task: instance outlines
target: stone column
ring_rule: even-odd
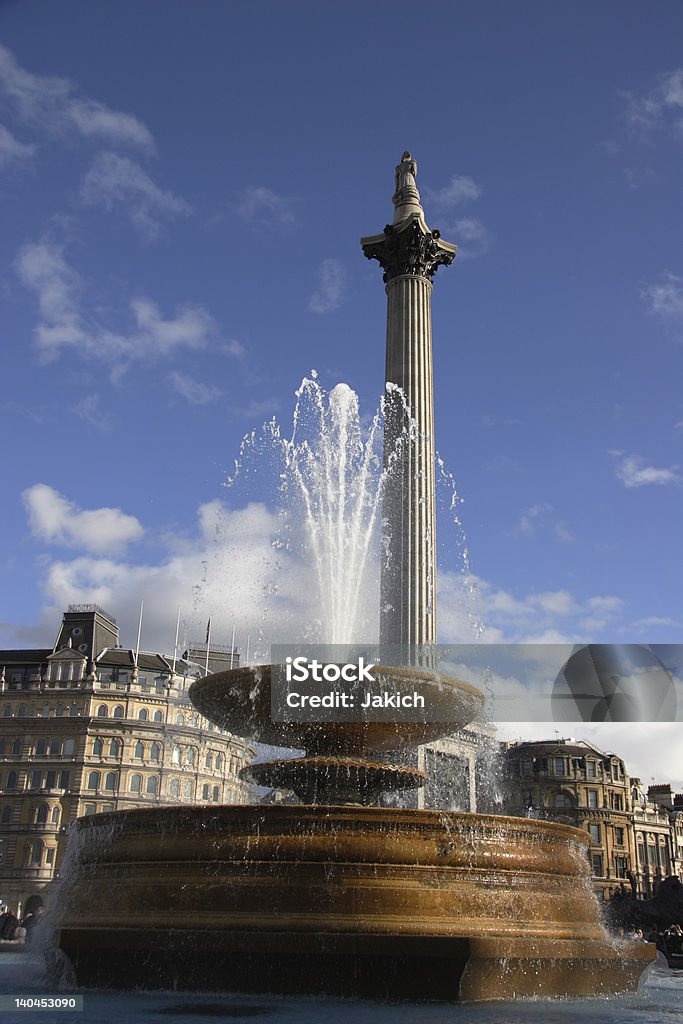
[[[449,265],[455,257],[456,247],[442,240],[438,231],[431,231],[426,224],[416,184],[417,164],[407,152],[396,169],[395,210],[393,224],[386,226],[382,234],[361,239],[365,257],[378,260],[383,269],[388,303],[387,318],[384,462],[386,474],[383,513],[384,528],[381,579],[380,643],[419,647],[436,643],[436,539],[431,299],[433,275],[440,265]]]

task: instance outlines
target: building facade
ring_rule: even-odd
[[[194,678],[205,670],[194,660],[203,653],[193,650],[180,659],[119,647],[116,621],[95,605],[72,606],[65,613],[54,649],[0,651],[0,896],[16,912],[31,894],[44,894],[59,873],[65,851],[68,827],[80,816],[107,811],[185,803],[231,803],[244,801],[248,790],[238,771],[254,756],[251,746],[205,720],[192,706],[187,693]],[[217,649],[209,655],[209,672],[230,666],[237,661],[234,652]]]
[[[624,762],[617,755],[604,753],[585,741],[560,739],[553,741],[527,742],[503,745],[507,765],[504,808],[508,814],[552,819],[585,830],[589,836],[589,854],[595,886],[601,896],[606,899],[623,884],[633,890],[637,880],[637,865],[633,821],[631,783]]]

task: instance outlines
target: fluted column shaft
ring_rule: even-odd
[[[386,382],[400,387],[402,396],[388,389],[385,412],[385,445],[384,544],[381,583],[380,639],[386,644],[430,645],[436,642],[435,544],[436,540],[433,383],[431,305],[432,282],[421,275],[406,274],[392,278],[387,284],[387,321]]]

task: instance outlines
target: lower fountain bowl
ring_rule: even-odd
[[[491,1000],[528,996],[579,996],[632,990],[654,954],[652,945],[610,941],[602,925],[589,874],[585,833],[563,825],[505,817],[354,806],[274,805],[140,809],[79,819],[61,894],[62,918],[58,944],[72,961],[79,985],[207,990],[345,994],[390,998]]]

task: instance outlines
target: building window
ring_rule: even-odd
[[[104,784],[105,791],[113,792],[116,788],[117,780],[117,776],[115,772],[108,772],[105,777],[105,786]]]
[[[623,879],[627,877],[627,862],[625,857],[615,857],[615,864],[616,874],[618,878]]]
[[[106,705],[103,704],[98,707],[97,712],[97,717],[108,717],[108,709]]]
[[[138,712],[138,717],[137,715],[139,721],[148,721],[148,710],[145,708],[141,708]]]
[[[158,791],[158,780],[156,776],[149,776],[147,780],[146,791],[148,795],[156,795]]]
[[[137,759],[144,759],[144,744],[140,741],[138,741],[135,746],[134,757]]]
[[[22,742],[20,738],[16,738],[12,745],[12,756],[17,756],[21,754],[22,746]]]
[[[611,793],[611,808],[614,810],[623,811],[624,808],[623,803],[623,798],[622,794],[616,793]]]
[[[204,784],[202,792],[202,798],[208,801],[210,797],[210,788],[209,784]]]
[[[193,792],[193,785],[192,780],[188,779],[184,779],[182,786],[182,795],[183,799],[188,801],[192,799]]]
[[[565,759],[562,757],[555,757],[553,760],[554,770],[555,775],[565,775]]]
[[[3,712],[2,713],[3,717],[7,718],[12,716],[12,710],[10,705],[6,704],[3,708]]]
[[[150,759],[155,762],[160,760],[161,749],[159,743],[154,742],[151,747],[150,755]]]
[[[192,727],[197,728],[198,726],[198,717],[196,714],[192,714],[189,719],[189,725]]]
[[[598,792],[595,790],[587,790],[587,803],[589,808],[598,808]]]
[[[68,738],[64,740],[63,753],[64,756],[72,756],[74,753],[75,743],[73,738]]]
[[[161,710],[156,710],[153,717],[154,722],[163,722],[163,714]]]
[[[120,742],[116,737],[110,741],[109,748],[109,757],[119,757],[121,745]]]
[[[49,753],[51,757],[61,756],[61,738],[51,738],[49,746]]]
[[[70,782],[70,771],[66,770],[62,770],[60,773],[60,779],[59,788],[66,790],[69,788]]]
[[[212,769],[213,765],[213,757],[212,752],[208,751],[206,755],[205,760],[205,765],[207,769]]]
[[[114,708],[113,717],[118,719],[123,718],[124,714],[124,708],[120,705],[118,705]]]
[[[7,778],[6,789],[8,790],[12,790],[16,789],[17,785],[17,775],[16,771],[10,771]]]
[[[180,764],[181,758],[181,748],[177,745],[173,747],[172,756],[172,762],[175,764]]]
[[[35,756],[45,756],[47,748],[47,742],[45,738],[41,738],[36,742],[35,751]]]
[[[54,825],[59,825],[60,817],[60,807],[56,806],[52,808],[51,817],[51,823]]]
[[[27,852],[27,866],[32,867],[40,867],[42,862],[43,844],[39,841],[34,841],[29,844]]]
[[[48,847],[46,851],[46,855],[45,860],[47,866],[52,866],[54,862],[55,848],[53,847]]]
[[[561,792],[556,794],[553,799],[553,805],[555,809],[568,809],[573,806],[573,802],[570,796],[565,793]]]
[[[102,756],[103,752],[103,740],[98,737],[94,740],[93,747],[93,756]]]
[[[184,714],[180,712],[176,715],[176,725],[183,727],[185,725],[185,721]]]
[[[141,793],[142,787],[142,775],[136,773],[131,776],[130,783],[130,791],[137,794]]]
[[[84,816],[89,816],[97,812],[97,804],[86,804],[84,808]]]
[[[216,756],[215,766],[217,771],[221,771],[223,768],[223,755],[219,753]]]
[[[25,717],[26,715],[26,705],[24,704],[20,704],[18,710],[18,717]]]
[[[615,827],[615,844],[619,846],[624,846],[624,827]]]
[[[219,801],[220,792],[219,787],[218,785],[214,785],[213,790],[213,799],[214,803]]]
[[[170,781],[169,788],[169,796],[174,799],[178,799],[180,792],[180,784],[179,779],[175,778]]]
[[[600,824],[591,823],[589,826],[589,831],[590,835],[591,843],[595,845],[600,845],[601,841],[601,828]]]
[[[99,771],[91,771],[88,776],[88,782],[87,789],[98,791],[99,789],[101,776]]]
[[[196,752],[194,748],[191,747],[186,750],[186,763],[190,766],[194,766],[196,759]]]
[[[586,762],[586,774],[587,778],[596,778],[597,774],[597,768],[595,760],[588,759]]]
[[[604,877],[603,863],[603,859],[602,854],[593,854],[591,859],[592,861],[592,872],[593,876],[598,877]]]
[[[5,805],[2,809],[0,816],[0,823],[5,824],[9,823],[11,821],[12,813],[12,809],[10,805]]]
[[[30,790],[36,790],[40,789],[41,785],[42,777],[42,772],[39,770],[35,770],[31,772],[29,786]]]

